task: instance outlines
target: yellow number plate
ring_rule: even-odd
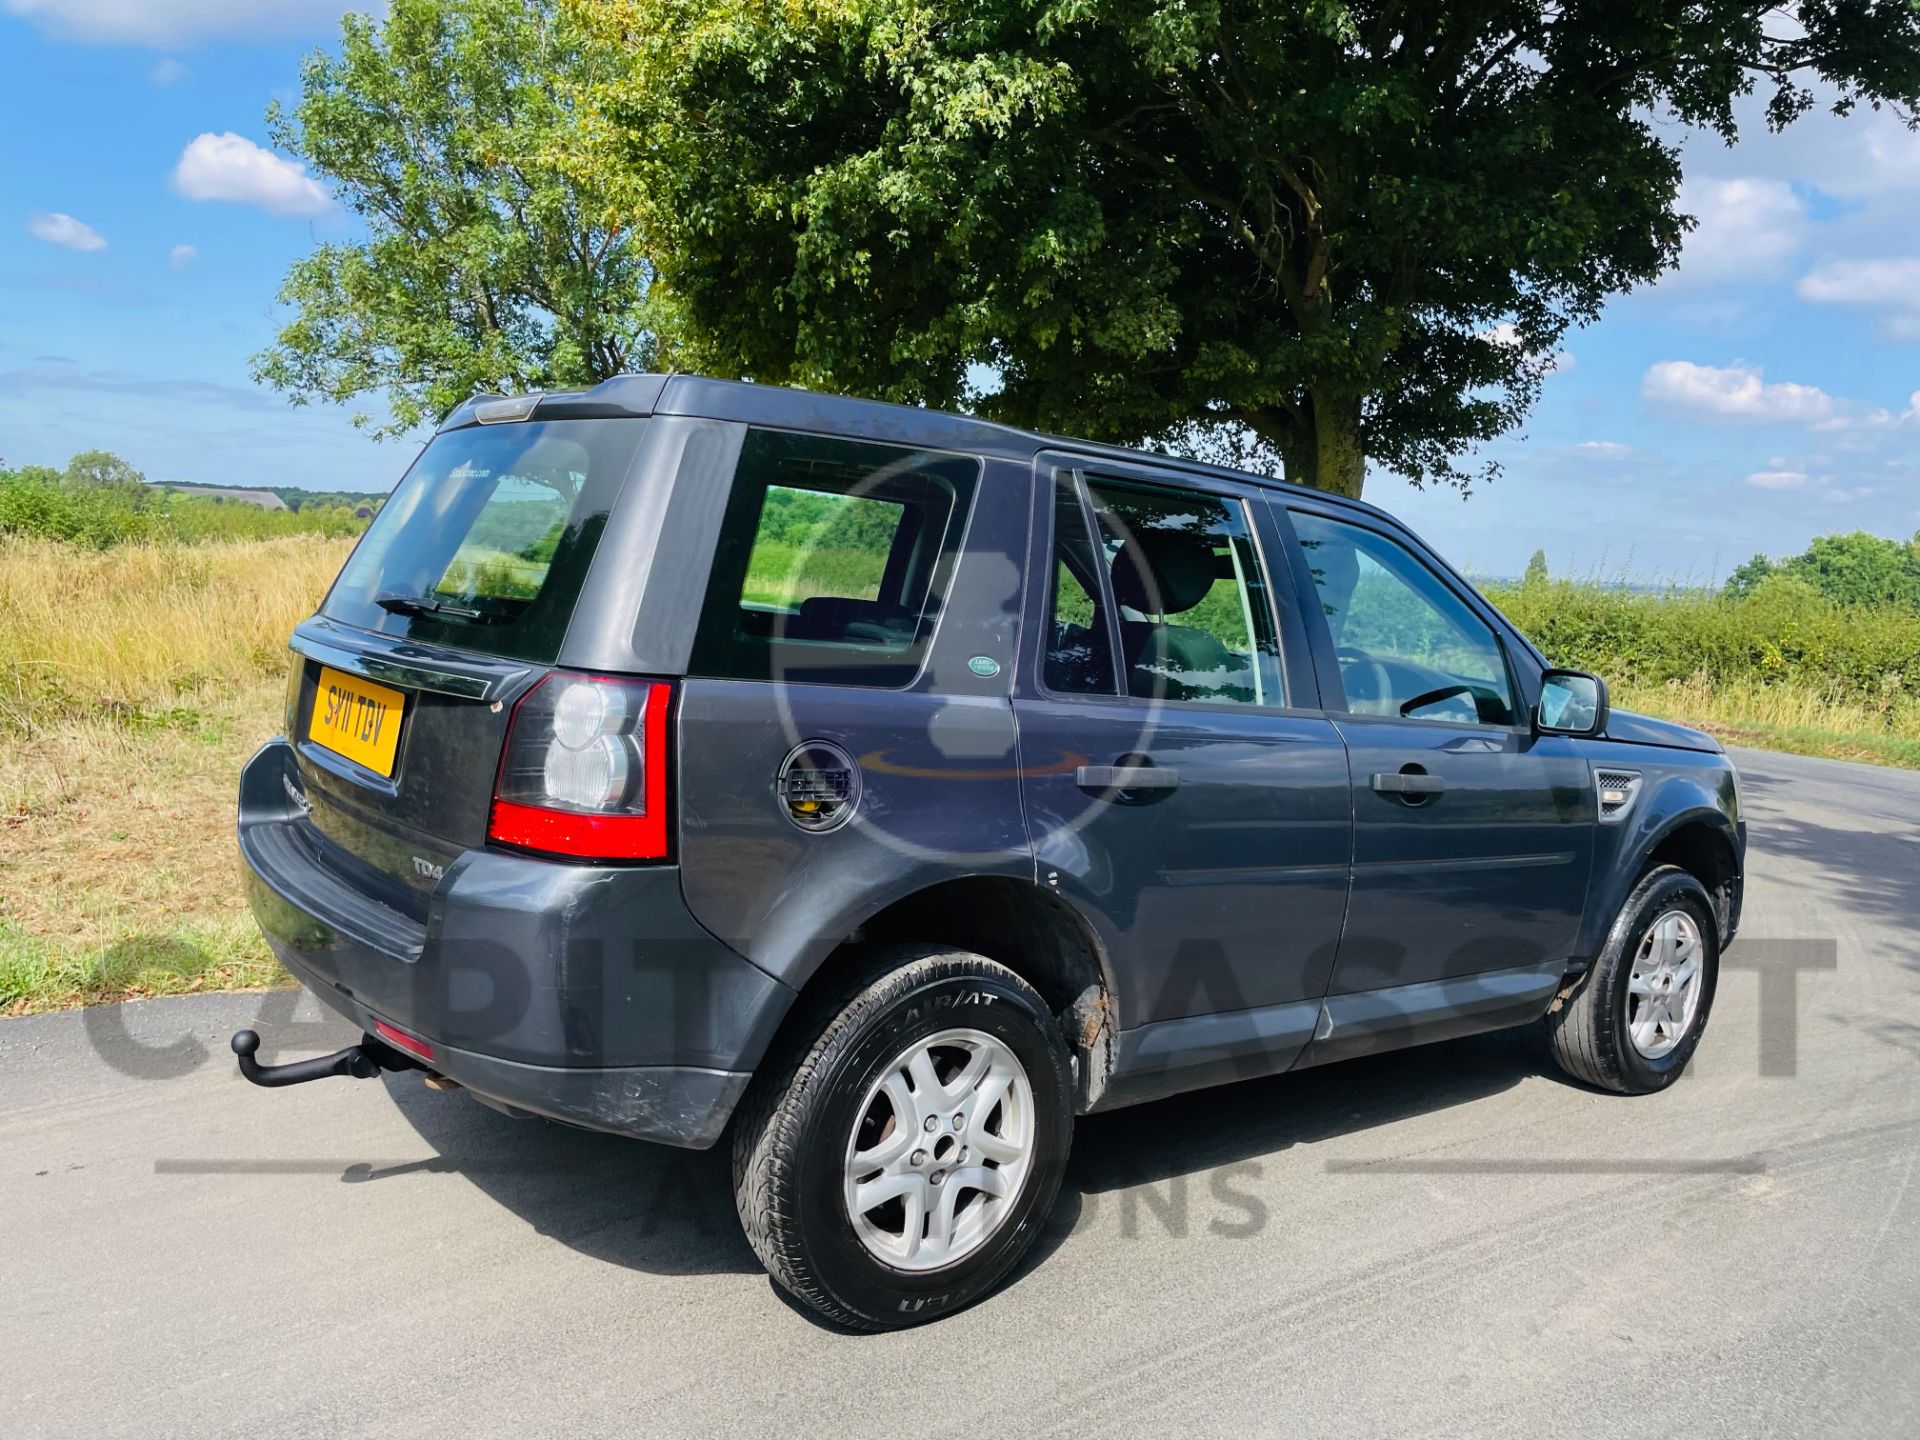
[[[401,692],[322,666],[317,683],[309,730],[311,740],[386,777],[392,773],[405,699]]]

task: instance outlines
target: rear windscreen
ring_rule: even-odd
[[[359,543],[321,609],[329,618],[380,633],[541,663],[555,660],[608,512],[621,487],[647,422],[635,419],[578,419],[471,427],[438,435],[427,446]]]

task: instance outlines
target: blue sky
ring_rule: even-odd
[[[1516,573],[1538,546],[1557,570],[1705,581],[1753,554],[1797,552],[1815,534],[1862,528],[1905,538],[1920,528],[1920,145],[1891,115],[1818,116],[1772,138],[1753,123],[1739,148],[1689,138],[1687,208],[1701,218],[1678,272],[1650,289],[1614,301],[1599,324],[1574,334],[1525,431],[1488,448],[1506,473],[1467,500],[1376,474],[1367,497],[1402,515],[1456,562],[1486,573]],[[156,479],[374,489],[391,484],[413,454],[412,441],[370,442],[331,408],[295,409],[248,379],[248,357],[269,341],[277,322],[274,294],[287,265],[321,240],[351,235],[352,225],[306,175],[268,150],[262,111],[295,91],[301,55],[332,39],[341,5],[322,0],[0,0],[0,456],[10,463],[62,464],[77,449],[111,448]]]

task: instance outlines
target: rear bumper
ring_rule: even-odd
[[[793,993],[712,936],[687,913],[676,867],[588,867],[484,850],[466,851],[434,887],[423,919],[390,908],[351,883],[352,864],[305,819],[291,747],[276,740],[259,750],[242,773],[238,831],[252,911],[274,953],[318,998],[367,1031],[380,1018],[434,1045],[433,1068],[499,1108],[670,1144],[702,1149],[718,1140]]]
[[[436,1043],[430,1069],[455,1081],[489,1106],[517,1116],[542,1116],[587,1128],[693,1149],[708,1149],[719,1139],[752,1073],[685,1066],[642,1066],[607,1068],[532,1065]],[[343,993],[340,988],[303,964],[298,954],[269,936],[269,942],[289,971],[320,999],[368,1034],[376,1019],[387,1018]]]

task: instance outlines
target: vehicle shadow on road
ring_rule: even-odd
[[[1220,1221],[1230,1227],[1260,1224],[1261,1204],[1219,1210],[1225,1191],[1187,1201],[1177,1187],[1188,1177],[1251,1163],[1258,1167],[1297,1148],[1372,1130],[1497,1095],[1534,1076],[1554,1075],[1537,1027],[1481,1035],[1208,1089],[1136,1107],[1084,1117],[1077,1123],[1073,1153],[1060,1199],[1046,1234],[1020,1268],[1023,1275],[1046,1261],[1112,1196],[1120,1201],[1122,1233],[1135,1223],[1204,1229]]]
[[[404,1118],[438,1153],[438,1159],[392,1170],[349,1171],[342,1179],[374,1184],[392,1174],[425,1168],[459,1174],[538,1232],[596,1260],[657,1274],[753,1273],[762,1268],[743,1237],[735,1214],[726,1145],[704,1152],[680,1150],[498,1113],[462,1094],[427,1091],[415,1074],[384,1075],[387,1091]]]
[[[499,1114],[463,1096],[427,1091],[414,1076],[385,1076],[392,1101],[439,1158],[388,1169],[350,1168],[342,1180],[362,1184],[424,1169],[459,1174],[540,1233],[594,1259],[655,1274],[754,1273],[761,1268],[739,1229],[733,1206],[726,1144],[706,1152],[681,1151]],[[1382,1126],[1490,1096],[1544,1071],[1538,1037],[1530,1031],[1481,1036],[1304,1072],[1244,1082],[1080,1120],[1066,1182],[1042,1236],[1017,1273],[1027,1274],[1070,1241],[1090,1198],[1280,1154],[1297,1146]]]

